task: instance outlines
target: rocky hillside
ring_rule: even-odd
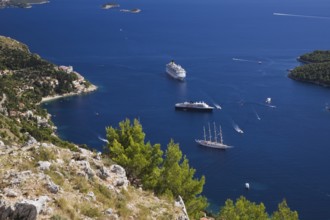
[[[169,201],[165,198],[157,198],[152,193],[131,187],[126,177],[125,170],[120,166],[112,163],[107,159],[102,158],[102,154],[83,149],[73,152],[68,149],[60,148],[48,143],[41,143],[30,137],[29,141],[23,145],[6,145],[0,140],[0,219],[52,219],[56,220],[65,219],[186,219],[181,203]]]

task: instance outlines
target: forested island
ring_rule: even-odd
[[[47,3],[50,1],[46,0],[0,0],[0,9],[3,8],[11,7],[26,8],[31,8],[33,4],[40,4]]]
[[[0,36],[0,219],[50,219],[54,220],[77,219],[171,219],[180,220],[199,219],[206,215],[208,203],[207,198],[202,195],[205,180],[204,176],[196,177],[194,168],[190,167],[188,158],[181,152],[179,144],[171,140],[163,152],[159,144],[152,144],[145,140],[146,135],[138,119],[131,122],[128,118],[117,126],[106,127],[107,142],[102,153],[91,150],[85,145],[79,145],[63,140],[56,135],[56,128],[52,122],[51,117],[40,103],[50,98],[77,95],[95,90],[97,88],[86,80],[70,66],[58,66],[43,59],[38,55],[30,52],[27,46],[13,39]],[[277,210],[269,215],[263,203],[257,204],[241,196],[235,202],[229,199],[215,214],[209,213],[205,219],[222,219],[298,220],[298,212],[290,210],[285,200],[280,203]]]
[[[299,61],[305,64],[303,65],[295,68],[289,72],[288,76],[293,79],[299,81],[311,83],[327,87],[330,86],[330,51],[322,51],[318,50],[311,53],[308,53],[303,55],[298,58],[298,62]]]

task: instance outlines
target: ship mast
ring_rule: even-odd
[[[209,141],[212,142],[211,136],[212,138],[211,133],[210,122],[209,124],[208,122],[209,132]]]
[[[220,124],[219,129],[220,133],[219,131],[220,138],[220,143],[223,144],[223,140],[222,133],[221,125]]]
[[[214,136],[215,142],[217,142],[217,136],[216,129],[216,125],[214,121],[214,130],[215,138]]]
[[[204,141],[206,141],[206,137],[205,126],[203,126],[204,134]]]

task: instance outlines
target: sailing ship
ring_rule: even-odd
[[[207,147],[221,149],[225,149],[232,148],[232,146],[227,145],[223,143],[222,130],[220,125],[219,128],[219,133],[218,135],[217,133],[216,126],[214,122],[214,140],[212,140],[211,132],[211,128],[209,123],[208,125],[209,129],[209,139],[207,140],[206,134],[205,127],[203,127],[204,133],[204,140],[196,139],[195,138],[195,142],[199,144],[200,145]],[[219,142],[217,137],[219,135]]]

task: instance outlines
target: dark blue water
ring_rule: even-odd
[[[330,37],[330,19],[278,16],[274,16],[273,12],[280,13],[328,17],[330,2],[326,0],[291,0],[258,0],[158,1],[117,1],[124,8],[142,8],[141,14],[125,14],[115,10],[101,10],[100,6],[106,1],[70,0],[55,0],[48,4],[34,7],[28,10],[16,9],[0,10],[0,33],[27,43],[32,51],[57,64],[73,65],[75,69],[99,87],[98,91],[88,95],[68,98],[49,103],[45,106],[51,114],[61,136],[66,139],[78,143],[85,143],[101,151],[103,144],[97,137],[105,137],[105,126],[117,126],[118,122],[126,118],[139,118],[150,142],[161,143],[164,150],[171,137],[178,142],[198,174],[206,176],[205,194],[216,212],[227,198],[235,199],[242,195],[255,202],[264,202],[269,212],[275,210],[278,203],[285,197],[291,208],[299,212],[301,219],[330,219],[330,146],[329,142],[330,114],[324,110],[325,103],[330,103],[330,89],[300,83],[287,79],[287,70],[298,65],[295,57],[315,49],[329,49]],[[202,138],[203,126],[212,121],[222,125],[225,143],[233,145],[233,149],[222,151],[200,147],[194,143],[194,138]],[[174,103],[188,100],[203,100],[211,104],[218,103],[224,108],[211,114],[178,112],[174,111]],[[187,80],[181,84],[165,75],[165,66],[173,58],[187,70]],[[276,108],[270,108],[263,105],[266,97],[271,97]],[[245,132],[241,136],[232,127],[234,122]],[[251,190],[247,192],[243,188],[245,182],[250,182]],[[256,113],[260,116],[261,120],[257,119]]]

